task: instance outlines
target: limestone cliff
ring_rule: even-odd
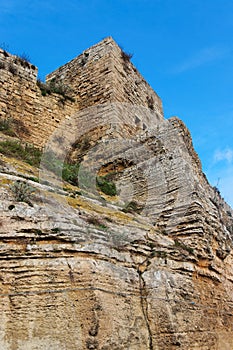
[[[0,297],[1,304],[0,349],[7,350],[82,350],[86,349],[111,350],[139,350],[202,349],[229,350],[233,348],[232,308],[233,304],[233,211],[224,201],[217,189],[211,187],[202,171],[200,161],[193,147],[191,137],[183,122],[176,117],[164,121],[160,99],[146,83],[110,37],[47,77],[71,84],[76,102],[66,101],[63,107],[57,105],[58,94],[43,97],[33,84],[36,98],[26,110],[24,122],[30,133],[11,136],[0,133],[0,241]],[[20,136],[22,141],[34,141],[35,146],[45,145],[39,167],[28,165],[18,153],[6,152],[7,146]],[[79,164],[79,172],[73,184],[65,182],[60,165],[64,164]],[[116,193],[108,193],[96,180],[116,185]],[[0,101],[5,101],[4,117],[7,109],[14,110],[2,91]],[[5,72],[5,89],[13,89],[7,76],[11,73]],[[19,193],[18,185],[25,183],[23,198],[16,197]],[[48,157],[57,167],[56,172],[48,166]],[[54,111],[57,126],[49,117]],[[102,72],[106,78],[98,80],[98,72]],[[41,116],[42,120],[36,124],[38,128],[32,123]],[[16,87],[20,76],[14,76]],[[21,118],[15,111],[14,118]]]

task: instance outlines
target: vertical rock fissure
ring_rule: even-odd
[[[69,272],[69,278],[71,283],[75,282],[74,281],[74,275],[72,267],[69,262],[68,259],[66,259],[69,270],[68,274]]]
[[[153,350],[152,332],[150,328],[150,326],[148,314],[148,309],[147,296],[146,285],[144,279],[140,270],[137,270],[139,278],[139,282],[140,298],[140,303],[143,315],[146,325],[148,331],[149,345],[149,350]]]

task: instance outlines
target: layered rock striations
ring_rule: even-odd
[[[71,86],[75,102],[65,101],[63,108],[57,105],[58,95],[42,96],[36,85],[31,105],[42,107],[25,109],[24,123],[30,132],[16,136],[37,146],[45,145],[39,169],[11,156],[1,155],[0,172],[0,298],[2,319],[0,325],[0,349],[9,350],[65,349],[132,350],[203,349],[229,350],[233,348],[233,329],[232,324],[233,288],[233,211],[225,202],[217,189],[211,187],[202,171],[200,160],[193,147],[190,134],[183,122],[176,117],[167,120],[163,119],[161,101],[129,61],[129,56],[123,53],[111,38],[107,38],[48,76],[48,81],[55,80]],[[80,165],[76,183],[70,184],[63,181],[61,170],[53,172],[46,165],[46,158],[52,155],[57,160]],[[1,106],[5,103],[4,111],[14,109],[3,92],[14,87],[19,76],[14,76],[15,84],[10,87],[10,72],[5,72],[6,83],[1,84]],[[20,181],[33,188],[33,193],[18,202],[14,187]],[[116,193],[109,195],[95,180],[99,179],[116,184]],[[44,111],[49,109],[58,122],[54,125]],[[16,105],[27,99],[22,80],[22,95]],[[1,139],[11,141],[12,137],[1,134]],[[15,110],[14,118],[22,118]],[[41,118],[41,125],[34,122]],[[105,77],[100,79],[99,72]]]

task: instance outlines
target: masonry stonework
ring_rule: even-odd
[[[82,109],[96,104],[100,104],[108,102],[122,102],[148,107],[155,111],[162,116],[163,114],[161,101],[159,97],[144,79],[130,61],[130,56],[122,51],[122,50],[110,36],[98,44],[86,50],[80,55],[73,60],[66,64],[47,76],[48,81],[52,79],[61,80],[68,84],[73,88],[76,97],[79,102],[79,107]]]
[[[41,92],[37,84],[37,68],[29,64],[25,66],[21,65],[21,61],[17,61],[17,57],[0,51],[0,118],[10,118],[18,120],[24,125],[24,131],[22,135],[19,135],[26,141],[32,143],[37,146],[42,147],[49,136],[54,130],[62,119],[71,114],[74,110],[74,104],[68,101],[64,105],[61,101],[61,97],[56,94],[46,96],[42,96]]]
[[[12,118],[21,121],[25,127],[25,132],[20,136],[26,141],[32,143],[37,146],[43,147],[46,141],[55,130],[61,121],[86,108],[97,105],[102,105],[108,103],[127,103],[131,105],[143,106],[151,110],[156,118],[163,119],[162,103],[158,96],[143,78],[130,61],[128,55],[124,53],[111,37],[109,37],[85,51],[80,55],[74,59],[47,76],[47,82],[55,81],[57,83],[68,85],[72,90],[72,95],[74,102],[69,100],[63,101],[60,95],[54,93],[46,96],[42,96],[40,89],[37,85],[37,75],[38,71],[35,66],[16,56],[10,54],[3,50],[0,50],[0,117],[5,118]]]

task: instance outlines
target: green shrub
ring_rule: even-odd
[[[32,195],[35,191],[35,189],[27,183],[22,181],[16,180],[10,187],[10,189],[14,197],[17,202],[24,202],[29,204],[30,205],[31,205],[31,201],[30,200]]]
[[[32,180],[31,181],[39,183],[39,178],[31,176],[30,177],[29,175],[28,180]],[[22,176],[22,175],[21,174],[21,176]]]
[[[64,163],[62,173],[63,180],[68,182],[73,185],[78,185],[78,176],[80,165],[79,163],[74,164]]]
[[[16,135],[13,129],[13,125],[12,118],[5,118],[1,117],[0,120],[0,131],[7,135],[12,136],[16,136]]]
[[[116,186],[114,182],[108,181],[106,176],[104,177],[99,176],[99,177],[96,178],[97,187],[105,194],[111,196],[115,196],[117,193]]]
[[[49,87],[39,79],[37,81],[37,86],[40,88],[42,96],[46,96],[47,94],[51,94],[51,91]]]
[[[62,161],[57,158],[56,154],[52,151],[47,151],[47,152],[43,154],[42,163],[45,168],[53,173],[58,176],[60,175],[62,171],[63,165]]]
[[[21,134],[28,135],[29,135],[29,131],[25,125],[24,125],[23,121],[19,119],[15,119],[10,116],[8,117],[0,117],[0,131],[9,136],[13,136],[13,137]]]
[[[140,212],[141,212],[143,208],[138,203],[134,201],[132,201],[125,205],[125,206],[122,210],[123,212],[128,213],[136,213],[140,214]]]
[[[97,227],[104,230],[108,228],[107,227],[98,217],[94,216],[90,216],[86,218],[86,220],[88,223]]]
[[[40,163],[42,152],[37,148],[32,145],[28,145],[28,144],[24,145],[17,141],[6,140],[8,141],[1,141],[0,144],[0,153],[1,153],[7,156],[14,157],[18,159],[22,160],[33,166],[37,166],[38,167]]]
[[[60,232],[60,228],[58,227],[54,227],[56,228],[52,228],[51,231],[51,232],[56,233]]]
[[[0,141],[0,153],[1,153],[7,156],[16,158],[21,160],[35,167],[39,167],[42,157],[42,151],[32,145],[27,144],[25,145],[18,141],[6,140],[8,141]],[[43,164],[45,168],[53,173],[58,176],[62,174],[63,180],[68,182],[73,185],[78,185],[78,175],[80,164],[77,163],[73,164],[66,162],[63,163],[61,160],[57,159],[56,155],[52,152],[47,152],[43,157]]]
[[[78,177],[80,165],[79,163],[75,163],[73,164],[66,161],[62,162],[61,160],[57,158],[56,154],[52,151],[49,151],[43,155],[43,165],[47,170],[52,172],[53,173],[58,176],[62,175],[63,180],[75,186],[79,185],[78,184]]]
[[[61,82],[56,82],[56,80],[54,79],[46,83],[42,82],[39,78],[37,81],[37,84],[41,91],[42,96],[51,95],[49,94],[55,93],[61,95],[63,98],[59,101],[64,102],[67,100],[72,101],[70,102],[75,102],[75,99],[71,96],[72,92],[72,90],[69,86],[64,84]]]

